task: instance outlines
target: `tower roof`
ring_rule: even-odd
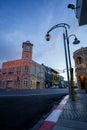
[[[30,43],[31,42],[27,40],[26,43]]]
[[[24,44],[30,45],[34,46],[33,45],[30,41],[27,40],[26,42],[23,42],[22,46],[23,48]]]

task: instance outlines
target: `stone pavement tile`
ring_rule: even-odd
[[[73,130],[87,130],[87,122],[84,122],[73,120],[59,119],[53,130],[63,130],[61,129],[56,129],[56,127],[63,127],[68,128],[64,130],[70,130],[68,129]]]
[[[75,110],[71,109],[72,110],[68,109],[64,109],[59,118],[60,119],[71,120],[78,121],[87,122],[87,109],[85,110],[77,109],[79,110],[73,109]]]
[[[79,94],[75,95],[77,96],[77,100],[73,102],[74,101],[68,100],[68,101],[65,106],[59,118],[59,119],[72,120],[76,121],[85,122],[87,123],[87,95],[83,94],[85,95]]]

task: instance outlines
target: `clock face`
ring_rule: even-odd
[[[28,46],[26,46],[26,50],[29,50],[31,48]]]

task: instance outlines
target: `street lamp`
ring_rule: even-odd
[[[66,36],[67,42],[68,53],[69,59],[69,64],[71,69],[71,62],[70,53],[69,40],[70,37],[73,36],[75,37],[74,40],[73,44],[76,45],[80,43],[80,42],[77,38],[75,34],[73,34],[69,35],[67,38]]]
[[[74,43],[75,45],[80,43],[80,42],[77,38],[75,34],[72,34],[67,37],[70,38],[72,36],[76,37],[74,39],[73,45]]]
[[[74,40],[73,44],[75,45],[80,43],[80,42],[77,38],[75,34],[73,34],[69,35],[66,39],[67,39],[67,46],[68,52],[69,60],[70,74],[70,80],[71,84],[70,82],[71,86],[71,96],[73,97],[71,97],[74,102],[75,99],[74,87],[73,80],[73,69],[71,63],[70,53],[69,40],[70,37],[73,36],[75,37]]]
[[[70,84],[69,80],[70,82],[69,73],[68,67],[69,69],[68,64],[67,52],[66,45],[66,39],[67,41],[67,45],[69,42],[67,29],[70,29],[70,26],[68,24],[64,23],[60,23],[60,24],[55,25],[51,28],[50,29],[47,33],[45,37],[46,40],[49,41],[50,41],[51,36],[50,35],[49,33],[53,30],[60,27],[64,28],[65,32],[66,33],[63,33],[64,46],[65,54],[66,65],[67,71],[68,87],[69,89],[69,95],[71,99],[71,91]]]

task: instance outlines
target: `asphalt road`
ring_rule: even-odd
[[[45,89],[43,90],[1,90],[0,93],[0,130],[26,130],[33,127],[33,126],[41,117],[43,115],[49,112],[55,103],[56,103],[60,102],[61,98],[68,93],[68,90],[66,89]]]

